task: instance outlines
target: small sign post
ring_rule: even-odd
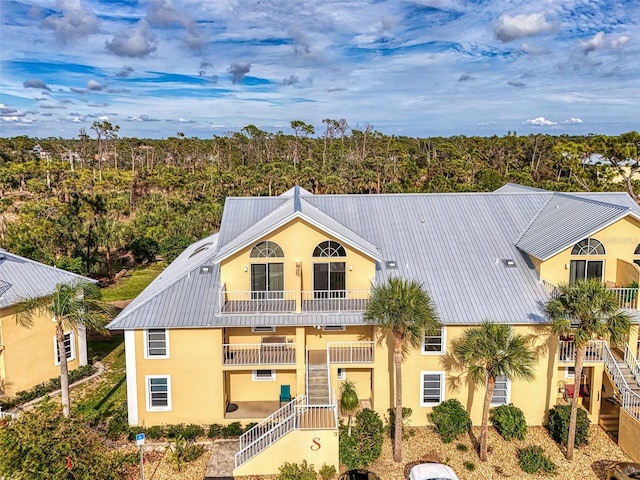
[[[144,469],[143,450],[143,446],[145,442],[145,434],[143,433],[140,433],[136,434],[136,445],[139,446],[140,466],[140,468],[141,480],[144,480]]]

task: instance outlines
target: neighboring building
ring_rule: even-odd
[[[425,337],[421,347],[407,356],[403,364],[403,405],[412,409],[412,425],[427,425],[427,413],[444,399],[457,398],[467,407],[475,424],[480,422],[483,392],[475,392],[445,359],[451,344],[465,329],[486,319],[512,325],[514,332],[529,335],[539,357],[535,381],[499,381],[493,399],[495,405],[512,402],[524,411],[529,425],[542,425],[549,409],[573,388],[570,368],[574,343],[550,335],[543,309],[555,285],[581,278],[599,278],[618,293],[622,307],[633,313],[633,325],[628,344],[628,359],[637,354],[638,320],[637,284],[640,277],[640,208],[624,193],[559,193],[510,185],[490,193],[366,195],[313,195],[297,186],[280,197],[227,198],[219,232],[191,245],[107,327],[125,331],[129,422],[134,425],[189,423],[265,422],[241,438],[241,450],[236,457],[236,475],[274,472],[283,460],[297,456],[317,465],[337,462],[335,389],[345,377],[355,382],[362,404],[383,413],[394,404],[391,340],[362,318],[372,288],[392,275],[418,280],[434,300],[443,326],[439,335]],[[604,366],[612,351],[603,342],[593,341],[582,381],[583,405],[594,423],[605,418],[616,430],[619,416],[627,415],[640,433],[640,397],[633,397],[632,385],[615,384],[616,373]],[[625,394],[638,408],[631,414],[619,405]],[[623,449],[631,432],[619,430]],[[314,440],[324,447],[313,449]]]
[[[26,328],[17,324],[13,307],[20,300],[48,295],[54,292],[57,285],[81,280],[89,282],[89,279],[63,270],[42,264],[0,249],[0,399],[13,397],[17,392],[27,390],[38,384],[60,375],[58,350],[55,338],[55,324],[51,318],[35,318],[32,328]],[[84,328],[77,331],[65,331],[65,346],[70,371],[87,364],[87,348]]]

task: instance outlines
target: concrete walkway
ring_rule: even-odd
[[[222,439],[214,441],[209,460],[206,469],[204,480],[233,480],[234,460],[234,455],[239,451],[239,441],[236,439]]]

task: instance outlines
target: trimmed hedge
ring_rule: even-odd
[[[468,413],[462,405],[457,399],[451,399],[443,402],[439,405],[433,408],[432,412],[429,414],[429,418],[434,425],[436,431],[440,436],[443,443],[450,443],[460,435],[469,431],[472,425],[470,418]]]
[[[512,404],[499,406],[490,410],[490,421],[496,430],[504,439],[508,441],[514,438],[523,440],[526,434],[527,430],[526,418],[522,410]]]

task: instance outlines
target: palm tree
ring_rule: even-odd
[[[342,412],[348,414],[348,435],[351,436],[351,432],[352,414],[359,408],[359,403],[358,394],[353,381],[349,380],[345,380],[340,386],[340,408]]]
[[[70,414],[68,366],[64,342],[65,338],[64,330],[76,330],[82,326],[98,331],[104,331],[104,321],[112,312],[112,306],[100,300],[100,291],[97,285],[90,282],[80,281],[71,283],[59,283],[52,294],[39,297],[26,298],[20,301],[15,306],[17,324],[28,328],[32,327],[36,316],[41,315],[52,318],[55,323],[55,333],[60,364],[61,400],[64,416],[68,418]]]
[[[374,287],[371,298],[364,313],[365,320],[372,322],[394,338],[395,401],[394,462],[402,462],[402,362],[405,355],[411,347],[419,347],[425,335],[434,335],[441,327],[436,310],[430,297],[423,289],[422,284],[396,277],[390,279],[384,284]]]
[[[535,361],[534,353],[526,338],[522,335],[513,335],[509,325],[485,321],[479,326],[465,330],[460,338],[452,343],[454,359],[466,369],[469,382],[474,385],[486,387],[483,408],[480,441],[480,459],[485,462],[487,458],[487,431],[490,405],[497,377],[504,376],[509,380],[520,379],[529,380],[534,377],[533,368]]]
[[[580,381],[582,373],[585,354],[589,341],[596,336],[607,339],[614,343],[620,343],[628,332],[630,327],[630,320],[628,315],[620,310],[618,301],[614,293],[606,289],[600,281],[591,279],[558,286],[556,297],[548,301],[545,307],[545,311],[549,318],[551,331],[556,335],[572,335],[574,339],[575,357],[574,369],[576,382]],[[575,442],[575,436],[579,389],[575,388],[573,393],[566,454],[567,460],[572,461]]]

